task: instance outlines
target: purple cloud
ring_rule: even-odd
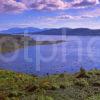
[[[82,15],[78,15],[76,16],[64,14],[65,15],[56,16],[56,19],[61,20],[74,19],[72,20],[84,19],[89,18],[93,18],[95,16],[89,15],[84,15],[86,14]]]
[[[92,6],[98,4],[99,4],[100,1],[98,0],[72,0],[69,2],[66,0],[67,1],[63,0],[29,0],[31,1],[27,0],[22,0],[22,2],[26,4],[28,7],[29,8],[39,10],[50,10],[65,9],[69,9],[75,7],[73,8],[84,7]]]
[[[36,0],[33,2],[28,2],[29,0],[27,0],[24,2],[24,0],[21,0],[25,3],[26,3],[26,5],[27,5],[33,9],[40,10],[52,10],[61,9],[65,9],[70,7],[70,3],[66,2],[65,2],[62,0]],[[31,0],[31,1],[32,1],[33,0]],[[26,2],[26,1],[27,1],[27,2]]]
[[[23,3],[15,1],[16,0],[0,0],[0,12],[18,12],[22,11],[26,9],[26,7]]]
[[[21,11],[33,9],[34,10],[60,10],[58,9],[63,10],[72,8],[83,7],[92,6],[98,4],[99,4],[100,1],[98,0],[71,0],[71,2],[69,2],[66,0],[67,1],[63,0],[0,0],[0,12],[19,12]]]
[[[81,7],[92,6],[98,4],[99,4],[99,0],[75,0],[74,4],[73,2],[73,7]]]

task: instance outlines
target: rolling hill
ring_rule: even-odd
[[[31,34],[42,35],[77,35],[81,36],[82,34],[82,36],[93,35],[100,35],[100,29],[95,29],[81,28],[72,29],[70,28],[62,28],[58,29],[54,29],[46,30],[39,32],[35,32]]]
[[[32,27],[20,28],[16,28],[18,27],[14,28],[9,28],[11,29],[1,31],[0,33],[4,33],[7,34],[5,33],[13,34],[11,33],[16,34],[20,33],[18,34],[22,33],[27,32],[29,33],[34,32],[39,32],[43,30],[41,29]]]
[[[100,29],[95,29],[81,28],[72,29],[70,28],[57,28],[59,29],[55,28],[57,29],[53,28],[52,29],[48,29],[44,28],[46,29],[41,29],[32,27],[29,27],[25,28],[13,28],[6,30],[0,32],[2,34],[23,34],[25,32],[29,33],[27,34],[38,35],[77,35],[81,36],[96,35],[100,35]]]

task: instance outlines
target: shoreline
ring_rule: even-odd
[[[0,34],[0,53],[7,53],[16,51],[17,49],[24,48],[29,46],[42,45],[46,45],[59,44],[57,43],[67,42],[63,40],[51,41],[37,41],[28,36],[20,35],[6,35]]]

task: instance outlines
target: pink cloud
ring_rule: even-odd
[[[99,0],[74,0],[73,5],[73,7],[81,7],[92,6],[98,4],[99,4]]]
[[[15,1],[16,0],[0,0],[0,12],[18,12],[22,11],[26,9],[26,7],[23,3]]]
[[[62,15],[58,15],[53,17],[49,17],[43,18],[46,20],[44,21],[50,22],[54,21],[52,22],[56,21],[54,22],[61,21],[73,20],[77,20],[88,19],[93,18],[95,17],[90,14],[89,16],[89,14],[77,15],[75,16],[67,14],[60,14]]]
[[[21,11],[33,9],[34,10],[61,10],[73,8],[83,7],[92,6],[98,4],[99,4],[100,1],[98,0],[71,0],[71,2],[69,2],[66,0],[67,1],[63,0],[19,0],[19,2],[16,0],[0,0],[0,12],[19,12]]]
[[[56,16],[56,19],[61,20],[71,19],[75,20],[80,19],[93,18],[95,16],[89,15],[85,15],[87,14],[82,15],[78,15],[76,16],[64,14],[65,15]]]
[[[62,0],[29,0],[31,1],[27,0],[22,0],[22,2],[26,4],[26,5],[32,9],[41,10],[51,10],[62,9],[69,8],[70,7],[70,3],[66,2],[65,2]],[[32,3],[32,1],[33,1],[33,2]]]
[[[75,7],[75,8],[82,7],[92,6],[98,4],[99,4],[100,1],[98,0],[73,0],[70,2],[69,2],[66,0],[67,1],[63,0],[22,0],[23,3],[28,6],[28,8],[39,10],[52,10],[63,9],[61,10],[65,9],[69,9]]]

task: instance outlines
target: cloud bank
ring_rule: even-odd
[[[27,9],[25,5],[26,4],[21,3],[23,2],[18,2],[15,0],[0,0],[0,12],[16,12],[23,11]]]
[[[87,7],[89,6],[98,5],[100,2],[99,0],[71,0],[71,2],[70,2],[66,0],[0,0],[0,12],[19,12],[32,9],[35,10],[61,10],[73,8]]]

